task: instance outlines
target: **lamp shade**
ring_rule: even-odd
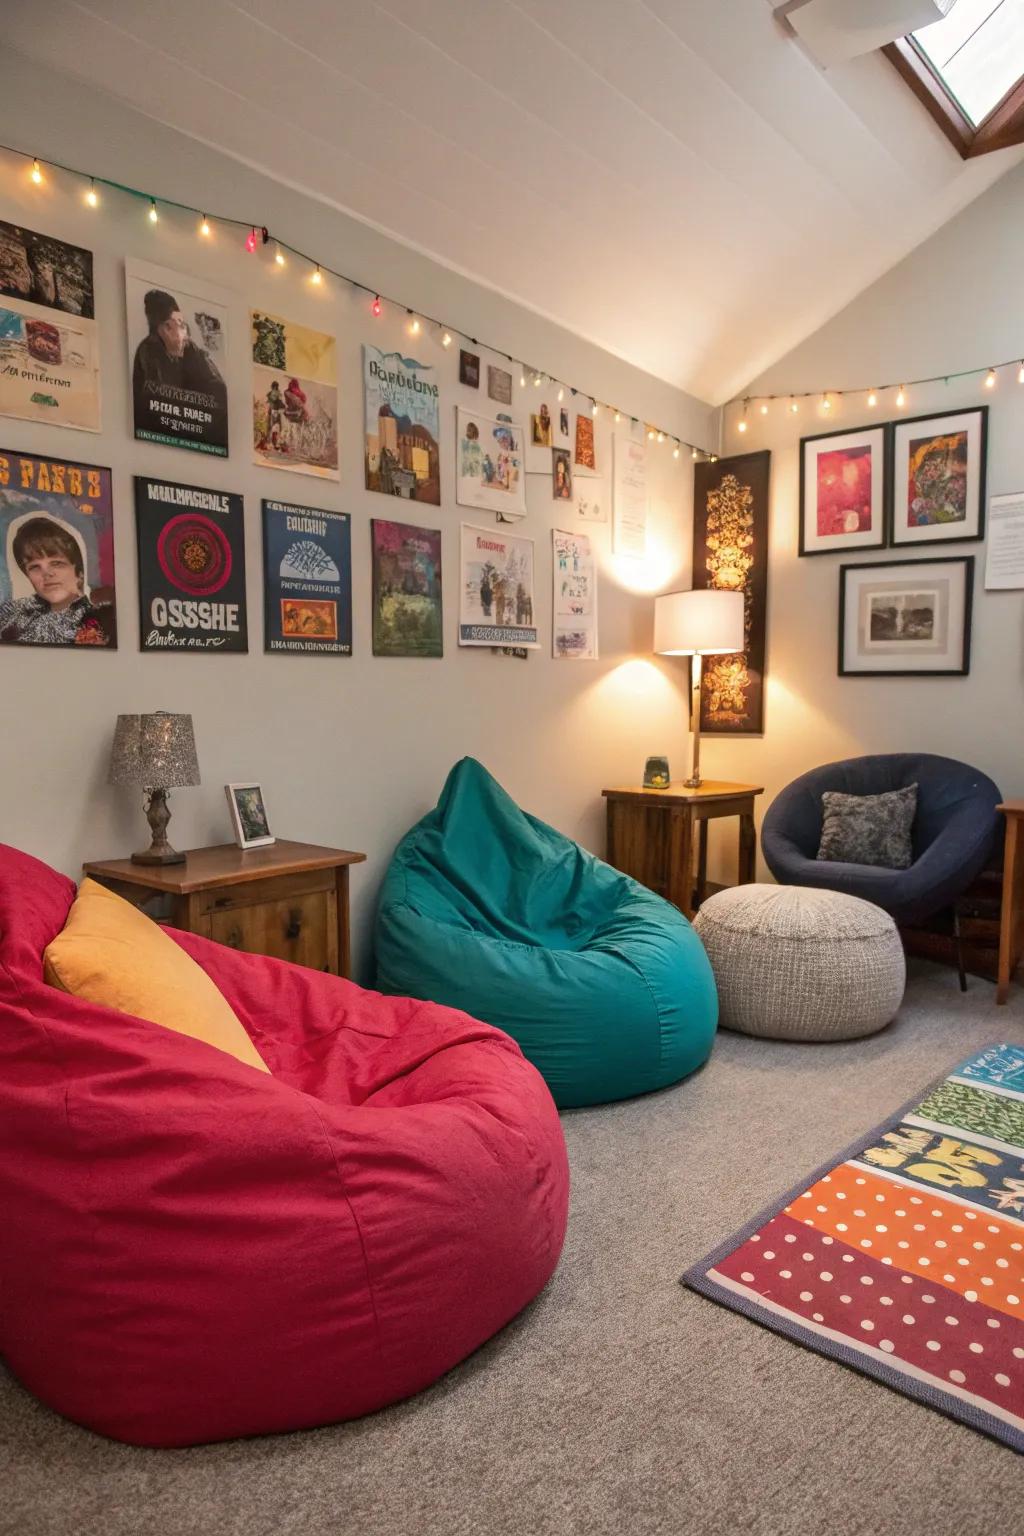
[[[117,716],[108,779],[111,784],[135,784],[150,788],[165,788],[197,785],[201,783],[191,715],[157,712],[148,715],[124,714]]]
[[[676,592],[658,596],[655,600],[654,649],[655,653],[672,655],[728,653],[742,651],[744,644],[744,595],[740,592],[708,588]]]

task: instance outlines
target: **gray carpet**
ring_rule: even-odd
[[[871,1040],[831,1046],[782,1045],[722,1034],[708,1068],[688,1083],[642,1100],[564,1116],[574,1183],[569,1236],[561,1265],[546,1293],[498,1338],[425,1395],[365,1421],[312,1432],[175,1452],[140,1451],[105,1441],[53,1416],[0,1370],[0,1530],[20,1536],[309,1536],[472,1536],[505,1532],[704,1536],[741,1532],[770,1536],[950,1536],[987,1536],[1021,1530],[1021,1461],[1013,1452],[679,1287],[678,1274],[763,1206],[973,1048],[1001,1039],[1024,1041],[1024,1000],[997,1011],[990,985],[976,980],[962,1000],[953,973],[918,962],[898,1022]]]

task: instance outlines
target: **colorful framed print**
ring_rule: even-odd
[[[886,429],[882,426],[801,438],[799,556],[808,556],[864,548],[884,548],[885,530]]]
[[[984,535],[987,433],[988,406],[981,406],[893,423],[890,537],[893,546],[921,545],[981,539]]]
[[[190,275],[128,259],[125,268],[133,427],[136,440],[169,445],[222,457],[228,456],[229,391],[227,383],[230,294]]]
[[[839,635],[838,675],[941,676],[968,675],[969,669],[974,557],[946,557],[925,561],[888,561],[840,567]]]
[[[139,590],[140,650],[248,652],[243,496],[147,476],[134,477]]]
[[[270,832],[267,814],[260,784],[256,782],[226,784],[225,789],[237,845],[243,850],[275,844],[276,839]]]
[[[442,597],[442,531],[388,520],[371,519],[372,568],[372,647],[374,656],[420,657],[435,658],[443,656]]]
[[[262,505],[264,573],[264,651],[271,653],[352,655],[351,537],[350,514],[264,499]]]
[[[100,431],[99,336],[95,318],[92,251],[0,220],[0,415],[96,432]]]

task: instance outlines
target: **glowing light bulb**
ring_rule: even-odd
[[[709,454],[709,461],[712,463],[716,463],[718,460],[718,456],[715,454]]]
[[[664,442],[664,433],[660,431],[657,434],[657,439],[656,439],[659,444]]]
[[[877,404],[877,392],[872,388],[867,397],[867,405],[874,408]]]
[[[897,407],[902,408],[906,402],[906,397],[904,387],[901,385],[896,396],[895,403]]]
[[[993,389],[996,385],[997,377],[994,369],[990,368],[986,375],[984,383],[987,389]]]
[[[693,461],[697,461],[699,455],[698,450],[695,446],[691,452],[691,457]]]
[[[442,346],[447,349],[452,343],[452,337],[449,331],[445,330],[442,336]]]
[[[156,205],[155,200],[151,198],[148,213],[149,221],[154,224],[158,222],[159,217]]]
[[[525,372],[521,372],[520,381],[520,387],[525,387],[526,381]]]
[[[98,194],[95,188],[95,181],[91,177],[89,189],[85,192],[85,200],[88,206],[95,208],[98,206],[99,200]]]
[[[31,180],[37,185],[42,183],[43,177],[38,159],[34,157],[31,175]]]
[[[280,245],[278,245],[275,252],[275,264],[280,267],[285,266],[285,258]]]
[[[371,305],[371,313],[375,318],[380,316],[382,308],[380,296],[376,294]]]
[[[622,419],[620,411],[616,410],[614,414],[614,421],[617,423],[621,422]]]
[[[678,443],[673,450],[673,459],[678,460],[680,456],[680,449]]]
[[[748,424],[745,418],[742,418],[739,422],[737,428],[738,432],[742,433],[746,433]]]
[[[205,214],[203,214],[199,229],[200,235],[208,239],[211,234],[211,227]]]
[[[247,252],[252,253],[257,249],[258,238],[256,229],[252,228],[246,237],[245,246]]]
[[[655,432],[653,428],[649,428],[647,434],[648,441],[653,441],[655,437]]]
[[[421,323],[418,317],[412,315],[408,327],[409,334],[414,336],[419,334],[421,327]]]
[[[760,409],[760,414],[766,417],[769,412],[769,406],[767,402],[761,404]]]
[[[798,413],[799,405],[797,401],[794,399],[790,401],[789,409],[792,414]]]
[[[599,407],[597,402],[595,401],[592,406],[592,414],[595,418],[598,413]]]
[[[557,398],[558,402],[561,402],[564,398],[564,388],[560,386],[558,391]]]
[[[534,387],[539,387],[542,381],[542,376],[538,373],[534,375],[533,383]]]
[[[317,264],[311,276],[310,280],[314,285],[319,286],[322,284],[322,275],[320,265]]]
[[[830,397],[827,393],[823,396],[822,403],[822,407],[823,411],[827,412],[831,410],[832,402]]]
[[[1024,360],[1022,360],[1020,366],[1017,377],[1018,384],[1024,385]]]

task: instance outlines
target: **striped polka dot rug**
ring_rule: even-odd
[[[869,1375],[1024,1453],[1024,1047],[1003,1043],[980,1051],[745,1227],[683,1276],[683,1284],[804,1345]]]

